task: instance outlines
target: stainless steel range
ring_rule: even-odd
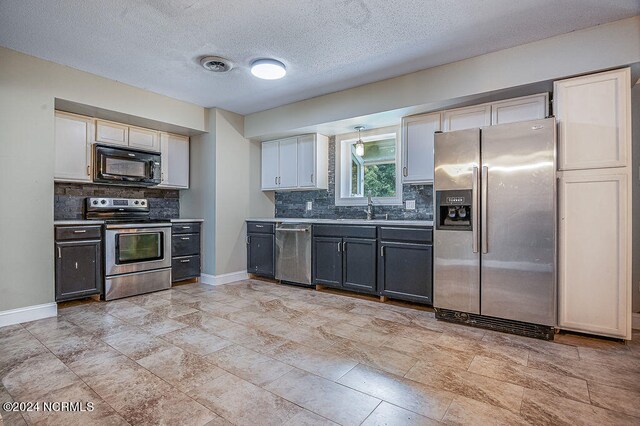
[[[150,219],[148,199],[101,198],[86,198],[85,218],[89,220],[105,220],[104,257],[105,273],[104,300],[111,300],[171,288],[171,225],[169,221],[163,220],[159,221]]]

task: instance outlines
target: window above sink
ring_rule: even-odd
[[[359,153],[356,147],[358,140],[358,133],[351,133],[336,136],[336,205],[347,206],[366,205],[369,194],[374,205],[402,205],[402,192],[400,166],[400,147],[399,126],[382,128],[368,130],[361,133],[361,139],[364,145],[363,151]]]

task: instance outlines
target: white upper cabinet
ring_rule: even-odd
[[[290,189],[298,187],[298,161],[297,138],[293,138],[286,139],[279,141],[279,162],[280,166],[279,170],[278,187],[280,189]]]
[[[539,119],[545,119],[548,115],[548,106],[549,104],[547,92],[540,94],[528,96],[491,103],[491,125],[504,124]]]
[[[451,131],[482,127],[491,125],[491,104],[483,104],[474,106],[467,107],[444,111],[443,131]]]
[[[631,335],[631,285],[630,256],[631,252],[628,203],[628,175],[615,169],[596,171],[591,170],[562,172],[559,190],[560,215],[559,238],[559,326],[564,329],[613,337],[630,339]]]
[[[297,163],[298,171],[297,169],[298,185],[300,187],[315,187],[316,169],[315,171],[316,160],[315,139],[313,135],[306,135],[298,138],[297,143]]]
[[[162,181],[160,186],[164,187],[179,188],[184,189],[189,188],[189,137],[165,133],[160,133],[160,142]]]
[[[628,68],[558,81],[554,83],[555,103],[555,112],[559,128],[559,170],[590,169],[624,167],[628,164],[630,153],[629,139],[631,134],[630,111],[630,70]]]
[[[91,143],[94,124],[91,118],[56,112],[55,115],[55,127],[54,148],[55,152],[54,165],[54,180],[59,181],[65,181],[88,182],[92,181],[91,174]]]
[[[160,135],[158,131],[143,128],[133,127],[129,127],[129,146],[133,148],[146,150],[158,152],[160,151]]]
[[[104,143],[114,145],[129,146],[129,127],[128,125],[100,120],[96,120],[96,132],[95,141],[99,143]]]
[[[402,131],[403,183],[426,183],[433,182],[434,176],[434,133],[441,130],[441,113],[430,113],[415,116],[405,117],[402,120]]]
[[[327,189],[328,175],[327,163],[328,159],[328,137],[317,134],[310,134],[278,140],[262,142],[262,190],[290,190]]]
[[[272,190],[277,189],[278,185],[279,167],[279,141],[274,141],[262,142],[261,153],[261,181],[263,190]]]
[[[189,137],[165,133],[154,130],[130,126],[122,124],[63,112],[55,111],[55,161],[54,180],[70,182],[92,182],[92,176],[92,144],[97,143],[122,146],[161,153],[161,160],[162,178],[160,187],[184,189],[189,188],[190,159],[189,154]]]

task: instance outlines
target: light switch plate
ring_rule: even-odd
[[[405,205],[406,210],[414,210],[416,209],[416,205],[415,200],[406,200]]]
[[[311,211],[312,209],[312,201],[307,201],[306,204],[306,211]]]

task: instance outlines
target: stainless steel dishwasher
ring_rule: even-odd
[[[281,281],[309,285],[311,284],[311,245],[312,241],[311,224],[279,223],[276,229],[276,265],[275,278]]]

